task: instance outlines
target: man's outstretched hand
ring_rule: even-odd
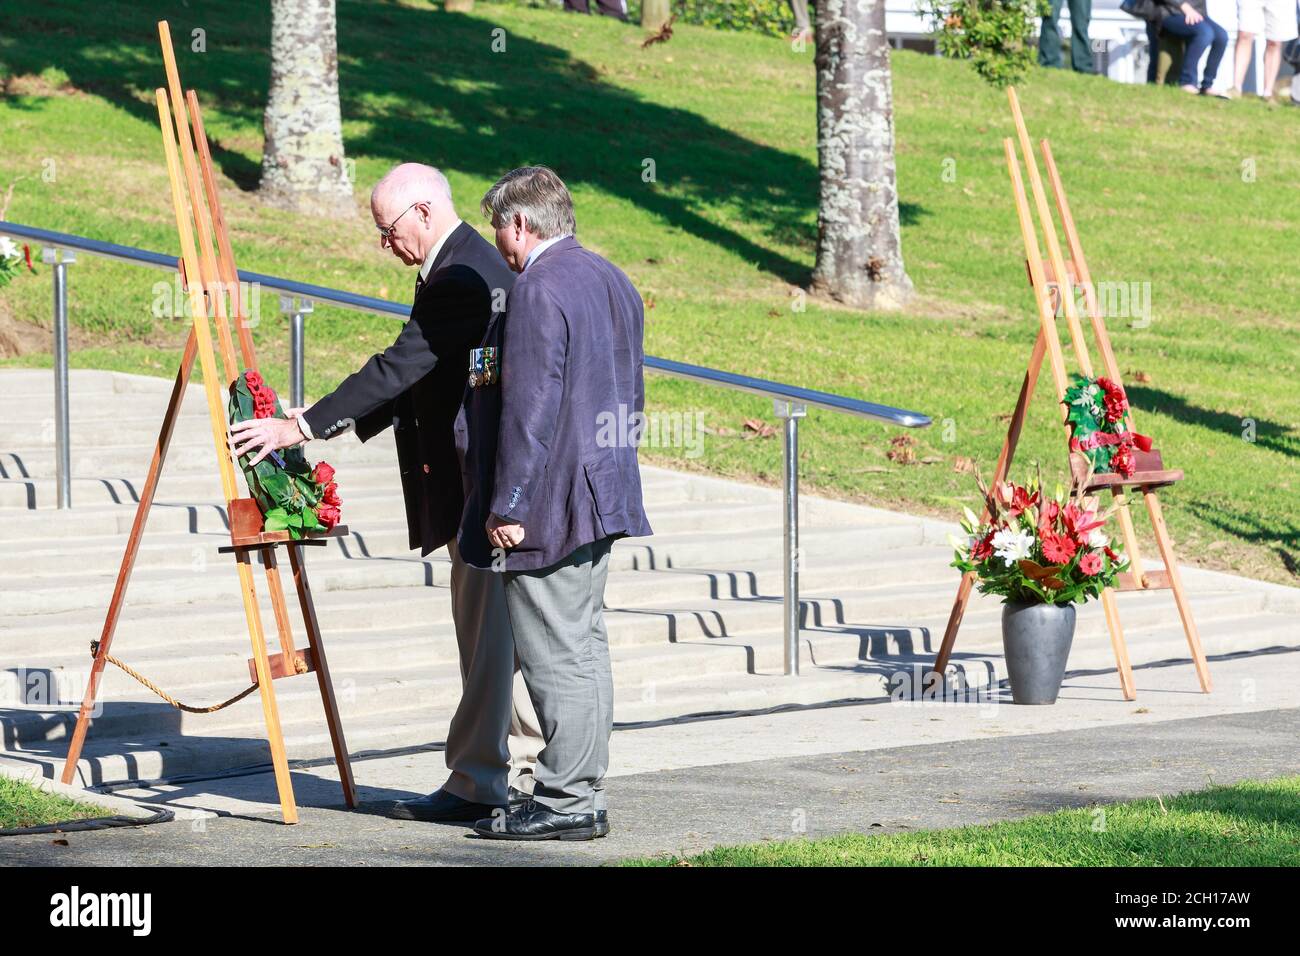
[[[305,409],[301,408],[286,409],[287,418],[274,418],[252,419],[236,423],[231,426],[231,446],[236,458],[255,449],[257,454],[249,462],[250,467],[258,463],[273,451],[305,443],[307,439],[300,427],[298,417]]]
[[[491,513],[485,525],[489,542],[495,547],[506,549],[515,547],[523,541],[525,536],[525,528],[520,524],[508,522]]]

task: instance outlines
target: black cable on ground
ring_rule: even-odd
[[[173,821],[175,812],[164,808],[154,808],[149,817],[137,818],[118,815],[106,817],[77,820],[23,828],[0,829],[0,837],[11,836],[88,831],[124,827],[135,827]]]

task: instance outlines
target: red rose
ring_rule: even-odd
[[[1132,447],[1128,441],[1120,444],[1112,455],[1110,461],[1111,468],[1117,473],[1126,478],[1132,476],[1135,471],[1135,462],[1132,452]]]
[[[1128,403],[1123,389],[1115,383],[1105,378],[1098,378],[1097,383],[1104,391],[1105,416],[1107,421],[1112,423],[1120,421],[1128,409]]]
[[[333,528],[337,523],[340,517],[340,512],[339,508],[323,501],[315,510],[318,519],[325,530]]]
[[[342,503],[337,491],[337,484],[332,482],[325,487],[322,497],[322,501],[337,508],[341,506]]]
[[[335,473],[335,469],[326,462],[322,461],[315,466],[311,476],[313,481],[320,485],[327,485],[333,480]]]
[[[1085,554],[1080,558],[1079,565],[1080,571],[1086,575],[1093,576],[1101,572],[1102,568],[1102,561],[1100,555],[1093,551]]]
[[[1047,560],[1057,564],[1063,564],[1069,561],[1077,551],[1076,545],[1068,536],[1049,531],[1042,533],[1042,546],[1044,555]]]

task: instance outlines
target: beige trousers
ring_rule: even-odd
[[[445,760],[451,773],[443,789],[467,801],[496,805],[506,804],[508,784],[531,795],[536,758],[544,745],[539,723],[520,671],[500,573],[465,564],[454,541],[447,544],[452,560],[450,590],[462,679],[462,696],[447,733]]]

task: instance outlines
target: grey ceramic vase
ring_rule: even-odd
[[[1002,621],[1004,652],[1014,704],[1055,704],[1064,677],[1075,628],[1076,612],[1074,605],[1026,604],[1007,602],[1003,606]]]

